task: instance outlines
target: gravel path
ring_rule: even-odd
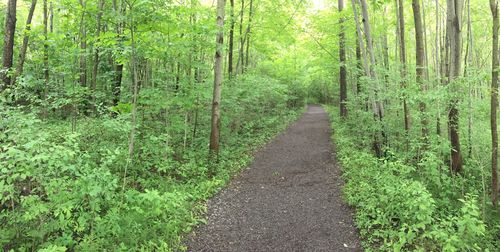
[[[257,153],[253,163],[230,183],[228,187],[222,191],[208,202],[208,223],[199,227],[187,238],[188,251],[256,251],[260,252],[277,251],[362,251],[357,231],[353,224],[352,210],[342,201],[340,172],[332,150],[330,124],[326,112],[320,106],[309,106],[307,111],[300,120],[293,124],[284,132],[271,141],[267,146]]]

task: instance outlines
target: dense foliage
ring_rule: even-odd
[[[30,30],[23,26],[28,14],[29,4],[18,0],[15,55],[20,54],[23,38],[29,34],[29,48],[22,74],[11,68],[8,74],[17,78],[0,95],[0,249],[8,251],[140,251],[168,251],[185,249],[180,239],[195,225],[203,222],[204,201],[224,186],[231,176],[251,160],[252,152],[299,115],[304,105],[305,95],[304,86],[289,83],[290,76],[276,71],[281,65],[272,61],[272,56],[291,43],[293,29],[282,29],[276,40],[288,41],[273,45],[258,39],[278,27],[261,28],[252,32],[251,46],[239,54],[240,39],[251,35],[235,33],[235,57],[252,57],[232,75],[225,74],[221,112],[221,149],[216,159],[210,158],[208,149],[213,86],[213,55],[215,51],[215,9],[206,2],[194,1],[82,1],[65,0],[61,1],[38,1]],[[254,26],[276,22],[285,24],[296,3],[292,1],[278,6],[272,1],[267,1],[255,9],[252,17]],[[261,13],[269,8],[277,12],[271,18]],[[241,25],[246,32],[249,21],[245,16]],[[249,15],[247,4],[241,11]],[[21,61],[15,57],[14,66]]]
[[[3,250],[82,251],[120,250],[166,251],[183,250],[182,237],[195,225],[203,222],[204,202],[224,185],[232,175],[249,162],[252,152],[297,116],[306,102],[345,106],[341,117],[330,107],[335,139],[344,171],[346,200],[356,208],[356,221],[367,250],[496,251],[500,248],[500,212],[494,203],[494,140],[489,130],[496,114],[494,76],[495,71],[492,11],[497,0],[310,0],[184,0],[5,0],[0,3],[0,14],[3,55],[0,85],[0,245]],[[220,124],[210,122],[214,117],[214,79],[223,78]],[[209,137],[214,127],[220,128],[220,149],[216,157],[209,154]],[[214,55],[223,61],[221,70],[214,61]],[[452,10],[453,2],[464,8],[459,11]],[[225,12],[224,25],[215,22]]]
[[[370,64],[366,33],[362,33],[362,42],[366,47],[365,54],[356,55],[357,39],[355,18],[352,7],[340,14],[335,10],[325,10],[313,20],[318,50],[334,52],[314,56],[314,60],[320,62],[334,62],[333,67],[338,69],[342,63],[337,60],[332,60],[339,50],[338,34],[330,32],[331,26],[340,27],[340,21],[343,16],[346,35],[348,82],[347,116],[340,116],[337,109],[330,108],[334,135],[346,180],[345,193],[348,203],[356,208],[356,222],[367,249],[387,251],[497,251],[500,247],[500,213],[497,206],[493,206],[494,183],[492,167],[492,137],[490,129],[490,119],[495,113],[490,106],[492,89],[492,25],[489,1],[465,1],[463,7],[462,46],[463,53],[459,58],[463,66],[455,80],[450,77],[450,55],[453,51],[448,48],[450,27],[447,23],[447,1],[370,1],[368,12],[371,24],[375,64]],[[420,3],[420,13],[424,23],[424,65],[418,65],[415,23],[415,3]],[[322,100],[339,104],[337,79],[320,78],[319,82],[334,93],[323,93]],[[451,129],[458,131],[462,169],[456,169],[451,156],[456,150],[451,140]],[[400,41],[400,24],[397,14],[399,3],[403,6],[406,37],[404,43]],[[406,64],[401,62],[401,44],[406,46]],[[457,126],[450,126],[455,120],[451,113],[458,110]],[[374,111],[378,103],[383,104],[381,115]],[[362,5],[356,4],[358,19],[362,14]],[[364,62],[368,62],[369,71],[363,71]],[[418,75],[421,68],[425,69],[424,75]],[[408,114],[408,128],[404,123]],[[361,23],[362,32],[366,29]]]
[[[474,177],[475,173],[486,175],[479,165],[470,167],[465,177],[451,177],[447,166],[436,154],[439,150],[427,151],[417,163],[414,156],[391,148],[386,158],[380,159],[374,156],[364,133],[352,127],[357,122],[353,119],[342,123],[337,113],[330,110],[339,161],[341,162],[346,183],[344,190],[348,203],[356,208],[356,223],[367,247],[373,247],[385,251],[415,251],[496,251],[500,245],[498,237],[500,225],[497,217],[484,206],[485,201],[482,182],[487,183],[482,177]],[[435,148],[439,148],[436,143]]]
[[[144,111],[137,126],[138,136],[137,153],[133,163],[127,163],[128,148],[127,140],[130,129],[130,111],[123,104],[120,115],[95,118],[80,118],[76,130],[72,131],[70,123],[58,119],[40,120],[34,112],[27,112],[25,107],[2,106],[0,114],[2,118],[0,141],[2,145],[0,156],[2,163],[0,186],[1,194],[1,221],[0,242],[4,248],[26,250],[33,248],[70,248],[87,251],[94,251],[119,248],[123,249],[169,250],[180,246],[180,236],[201,220],[204,208],[202,202],[223,186],[233,173],[249,162],[252,150],[261,145],[297,115],[289,105],[294,101],[286,85],[269,78],[252,75],[246,75],[225,89],[223,132],[223,146],[218,165],[212,167],[206,158],[207,152],[209,116],[205,113],[200,113],[196,136],[184,121],[184,116],[170,117],[167,127],[152,109],[146,109],[151,98],[142,95],[140,111]],[[200,92],[200,108],[205,108],[209,102],[209,88],[202,88]],[[152,96],[161,97],[161,90],[144,90]],[[188,130],[187,145],[183,142],[184,130]]]

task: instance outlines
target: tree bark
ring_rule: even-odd
[[[356,59],[356,93],[358,96],[361,95],[361,84],[360,82],[361,72],[363,69],[361,55],[361,50],[359,42],[358,41],[359,39],[356,35],[356,47],[355,51]]]
[[[4,90],[11,85],[11,76],[9,72],[13,65],[14,41],[15,36],[16,20],[16,8],[17,0],[8,0],[6,8],[6,17],[4,33],[3,58],[2,56],[2,68],[0,72],[0,77],[2,82],[0,88],[0,92]]]
[[[43,99],[45,100],[47,96],[48,91],[49,79],[49,55],[48,49],[49,51],[48,44],[48,5],[47,0],[44,0],[43,5],[43,23],[44,27],[43,32],[44,36],[43,57],[44,71],[43,69],[44,75],[44,90]]]
[[[230,11],[231,19],[229,35],[229,43],[228,62],[228,72],[229,78],[232,78],[233,72],[233,61],[234,41],[234,34],[235,22],[234,9],[235,5],[234,4],[234,0],[230,0],[231,9]]]
[[[407,69],[406,50],[405,31],[404,8],[404,0],[397,0],[398,8],[398,13],[397,17],[399,26],[398,33],[399,31],[399,41],[400,47],[399,58],[401,66],[401,76],[402,80],[400,85],[403,90],[406,90],[407,84],[406,86]],[[407,104],[406,95],[406,91],[403,96],[403,102],[404,124],[404,128],[407,135],[409,134],[410,126],[410,120],[409,109]]]
[[[383,104],[378,98],[378,94],[380,90],[379,84],[380,84],[375,71],[375,64],[376,64],[374,51],[373,46],[373,40],[371,34],[371,30],[368,11],[368,6],[365,0],[360,0],[361,6],[366,43],[367,53],[369,56],[369,66],[367,62],[367,54],[364,55],[365,61],[368,66],[365,70],[369,72],[369,76],[370,76],[373,83],[373,87],[369,89],[371,93],[370,95],[372,100],[372,109],[374,114],[375,122],[381,124],[384,116],[384,109]],[[378,157],[382,157],[382,143],[381,139],[383,139],[386,137],[382,129],[380,132],[375,132],[373,136],[373,149],[375,153]],[[356,12],[354,16],[357,16]]]
[[[492,146],[492,162],[491,166],[492,172],[492,193],[491,197],[493,205],[496,207],[498,198],[498,141],[497,120],[498,98],[499,67],[500,63],[499,54],[499,29],[500,25],[499,18],[499,10],[498,1],[494,0],[490,0],[490,5],[492,16],[493,21],[492,50],[492,71],[491,94],[491,99],[490,120],[491,124]]]
[[[239,73],[243,68],[242,64],[243,66],[244,58],[243,51],[245,40],[243,33],[244,10],[245,8],[244,0],[241,0],[241,5],[240,20],[239,27],[240,45],[238,51],[238,60],[236,68],[236,72]],[[243,73],[243,71],[240,72]]]
[[[248,68],[249,62],[250,41],[251,35],[251,28],[253,16],[253,0],[250,0],[249,12],[249,16],[248,21],[246,33],[245,35],[246,39],[246,50],[245,63],[243,68],[244,68],[245,71]]]
[[[98,11],[96,19],[96,45],[94,45],[94,59],[92,73],[91,87],[92,93],[92,98],[95,102],[95,92],[96,88],[98,71],[99,61],[99,44],[100,38],[99,38],[101,31],[101,21],[103,13],[104,7],[104,0],[99,0]]]
[[[447,0],[448,16],[449,21],[448,24],[449,25],[448,29],[449,35],[448,39],[450,52],[449,73],[449,85],[452,85],[452,95],[456,95],[456,85],[455,80],[461,75],[461,47],[462,39],[461,35],[462,25],[462,0]],[[462,171],[462,159],[459,132],[459,121],[458,98],[455,97],[450,100],[450,107],[448,117],[448,126],[450,135],[451,151],[451,159],[450,168],[452,173],[457,173]]]
[[[50,33],[53,33],[53,20],[54,16],[53,7],[53,2],[50,2],[49,9],[49,19],[50,23],[49,25],[50,29]]]
[[[213,100],[212,103],[211,128],[210,143],[209,148],[210,152],[210,156],[218,156],[219,150],[220,124],[220,113],[221,91],[221,87],[223,79],[222,69],[223,51],[223,43],[224,37],[223,32],[224,26],[225,4],[225,0],[217,0],[217,23],[218,31],[216,37],[216,50],[215,55],[214,78]]]
[[[370,76],[370,73],[368,60],[366,54],[365,44],[363,42],[363,36],[361,31],[361,27],[359,19],[355,0],[351,0],[352,7],[356,26],[357,40],[356,38],[357,46],[357,50],[356,55],[358,59],[359,56],[358,67],[362,70],[363,70],[365,76]],[[369,107],[369,105],[368,96],[366,96],[364,105],[366,111],[368,111]],[[358,77],[358,91],[362,92],[361,91],[361,84]],[[359,50],[359,54],[358,56],[358,52]],[[367,90],[369,89],[364,89]]]
[[[344,19],[342,16],[339,21],[340,28],[339,37],[339,53],[340,65],[339,74],[340,96],[340,114],[342,118],[347,118],[347,108],[346,104],[347,100],[347,82],[346,59],[345,43],[344,24]],[[344,0],[338,0],[338,10],[341,16],[344,8]]]
[[[119,104],[121,93],[121,86],[123,75],[123,70],[124,66],[122,62],[118,62],[115,66],[114,76],[112,89],[113,93],[113,101],[112,99],[113,106],[115,106]],[[119,47],[121,47],[122,43],[122,27],[123,25],[120,21],[116,26],[116,31]],[[113,7],[114,11],[123,14],[124,10],[122,6],[118,4],[116,0],[114,0],[113,3]]]
[[[79,76],[79,82],[82,87],[86,87],[87,85],[87,64],[86,60],[87,38],[86,34],[87,34],[85,22],[86,10],[86,0],[80,0],[80,3],[82,7],[82,12],[80,28],[80,55],[79,59],[80,63]]]
[[[420,9],[420,5],[419,0],[412,0],[412,6],[414,16],[415,30],[416,52],[416,80],[421,89],[422,93],[426,92],[427,88],[426,83],[425,85],[427,71],[425,61],[425,50],[424,35],[422,21],[422,17]],[[428,122],[426,114],[426,105],[422,98],[419,102],[419,107],[421,115],[421,124],[422,136],[426,144],[428,141]]]
[[[28,47],[31,28],[32,19],[33,17],[34,11],[36,7],[37,0],[32,0],[27,19],[26,24],[23,40],[23,41],[19,54],[19,60],[15,76],[12,81],[14,85],[16,81],[16,77],[22,75],[23,71],[24,64],[25,62],[27,49]]]

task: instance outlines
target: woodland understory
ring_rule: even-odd
[[[1,0],[0,5],[2,63],[0,80],[0,248],[6,251],[185,251],[183,239],[196,225],[204,223],[205,202],[252,160],[252,153],[301,115],[307,103],[323,104],[330,114],[334,141],[346,184],[344,190],[345,200],[356,209],[355,221],[366,251],[498,251],[500,247],[500,212],[498,204],[498,140],[499,0],[127,0]]]

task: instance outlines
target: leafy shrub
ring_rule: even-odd
[[[58,113],[51,114],[42,120],[36,112],[30,113],[25,112],[25,107],[0,106],[0,245],[4,250],[79,251],[131,250],[158,251],[183,250],[182,235],[190,231],[193,226],[203,221],[201,216],[205,209],[203,202],[219,190],[232,175],[251,160],[251,151],[264,143],[298,115],[301,106],[291,106],[299,103],[289,86],[269,77],[249,74],[238,78],[226,87],[222,107],[222,146],[217,167],[211,167],[207,160],[210,123],[210,89],[208,84],[202,83],[191,90],[184,90],[175,96],[162,97],[168,93],[156,88],[143,88],[139,99],[136,146],[133,160],[128,159],[128,140],[131,127],[128,103],[122,103],[110,109],[117,113],[94,118],[84,117],[84,113],[72,113],[72,123],[61,119]],[[193,132],[195,111],[197,115],[196,136]],[[61,106],[73,103],[65,100]],[[209,174],[209,167],[216,173]]]
[[[346,181],[344,191],[347,202],[356,208],[356,224],[365,240],[366,250],[399,251],[477,251],[488,250],[495,247],[494,240],[494,233],[488,233],[486,225],[483,221],[476,196],[470,194],[460,198],[454,203],[452,198],[457,197],[455,191],[460,191],[456,184],[461,185],[462,179],[458,178],[453,179],[444,171],[440,171],[442,162],[436,158],[432,151],[425,152],[419,163],[415,166],[408,164],[402,159],[390,154],[389,149],[385,159],[378,159],[369,152],[368,145],[359,144],[359,138],[355,139],[353,133],[356,129],[350,126],[352,121],[340,122],[334,110],[329,109],[335,132],[334,137],[337,148],[338,156],[343,168],[343,176]]]

